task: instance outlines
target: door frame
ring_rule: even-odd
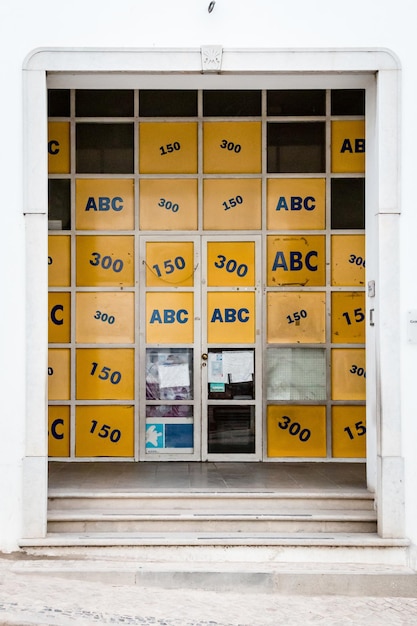
[[[139,373],[139,421],[136,426],[139,437],[139,460],[144,461],[260,461],[263,457],[264,422],[262,412],[263,403],[262,368],[263,363],[262,346],[262,238],[260,234],[241,235],[237,234],[225,235],[220,233],[185,235],[176,235],[169,232],[163,234],[153,235],[139,234],[139,283],[141,287],[139,291],[140,312],[139,316],[139,363],[136,369]],[[210,351],[210,345],[207,341],[207,275],[208,271],[207,256],[207,246],[209,242],[249,242],[254,242],[254,285],[250,287],[214,287],[211,291],[253,292],[255,296],[255,314],[253,347],[255,356],[255,380],[256,398],[249,403],[255,407],[255,452],[248,454],[240,453],[208,454],[208,407],[210,403],[207,397],[208,369],[201,355]],[[144,374],[146,366],[146,352],[148,348],[163,349],[177,348],[193,350],[193,399],[183,404],[193,404],[194,430],[194,453],[146,453],[146,378]],[[165,291],[164,287],[147,287],[146,282],[146,245],[150,242],[164,243],[168,241],[174,243],[192,242],[194,246],[193,264],[194,272],[193,287],[174,287],[174,290],[186,291],[194,293],[194,344],[170,343],[147,344],[146,337],[147,320],[146,311],[146,293]],[[226,348],[245,349],[244,344],[226,344]],[[230,401],[219,401],[217,405],[230,405]],[[232,403],[241,405],[246,403],[238,400]],[[172,292],[172,288],[166,288],[168,294]]]
[[[376,493],[379,534],[384,537],[403,537],[405,516],[404,495],[404,460],[402,455],[400,362],[401,350],[401,332],[399,287],[400,263],[399,224],[400,208],[399,193],[400,63],[391,51],[380,49],[221,50],[213,57],[209,46],[191,49],[142,49],[36,49],[23,62],[23,85],[24,187],[22,213],[25,217],[26,243],[26,369],[25,381],[26,412],[22,434],[25,438],[25,454],[22,464],[22,537],[45,537],[47,520],[47,402],[46,398],[47,330],[47,268],[44,260],[47,255],[47,87],[122,88],[128,84],[130,88],[181,87],[181,81],[194,80],[197,88],[257,88],[366,88],[367,184],[367,281],[375,281],[376,289],[368,292],[367,305],[368,321],[372,310],[375,323],[367,326],[367,403],[368,407],[367,466],[368,487]]]
[[[177,236],[169,231],[156,235],[139,234],[139,282],[141,286],[139,290],[140,311],[139,316],[139,355],[140,363],[138,368],[139,376],[139,394],[135,397],[139,398],[139,422],[136,427],[139,438],[139,461],[201,461],[201,416],[196,429],[196,409],[200,408],[201,414],[201,392],[200,369],[197,363],[200,359],[201,349],[201,300],[198,296],[198,287],[201,283],[201,258],[199,240],[199,234]],[[193,404],[194,444],[194,449],[193,453],[178,454],[174,453],[154,453],[150,454],[146,452],[146,378],[143,374],[146,367],[146,351],[148,347],[158,349],[180,348],[191,349],[193,354],[193,386],[194,394],[193,399],[185,404]],[[194,317],[194,340],[192,344],[181,343],[175,344],[171,343],[147,344],[146,339],[147,318],[146,313],[146,294],[155,291],[160,291],[164,288],[157,287],[151,288],[146,286],[146,243],[151,242],[166,242],[167,240],[180,243],[189,242],[193,243],[194,249],[193,260],[194,276],[193,287],[178,288],[193,293]]]
[[[234,453],[224,454],[208,452],[208,408],[210,404],[206,394],[208,386],[208,367],[202,368],[202,446],[202,460],[215,462],[230,461],[239,462],[258,461],[264,458],[265,421],[263,413],[263,396],[265,391],[263,385],[263,365],[262,302],[263,292],[262,287],[264,283],[262,259],[263,255],[261,234],[239,234],[225,235],[215,233],[202,235],[202,276],[208,277],[207,257],[207,243],[212,242],[255,242],[255,278],[253,287],[211,287],[212,293],[216,291],[255,292],[255,326],[254,330],[255,338],[253,346],[255,357],[254,365],[255,369],[255,397],[253,403],[255,411],[255,453]],[[207,336],[204,330],[208,329],[207,311],[208,313],[207,296],[209,287],[206,281],[206,286],[203,290],[202,305],[202,352],[208,353],[211,347],[220,347],[216,344],[209,344]],[[245,344],[226,344],[225,349],[234,347],[238,350],[245,350]],[[228,401],[221,401],[221,404],[230,405]],[[236,401],[236,404],[245,404],[245,401]]]

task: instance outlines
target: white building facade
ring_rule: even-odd
[[[175,344],[174,354],[187,354],[189,343],[202,353],[210,371],[199,391],[200,367],[178,367],[184,388],[192,379],[195,395],[180,397],[183,450],[153,450],[152,460],[226,460],[257,461],[366,459],[368,488],[375,492],[379,537],[410,540],[409,563],[415,567],[416,532],[414,387],[417,305],[414,286],[412,160],[417,127],[412,111],[415,87],[411,26],[416,10],[410,2],[380,7],[377,16],[372,8],[352,3],[341,21],[328,2],[283,9],[268,1],[256,6],[234,2],[158,2],[148,5],[119,4],[117,15],[97,5],[73,5],[65,22],[54,16],[57,7],[45,1],[41,7],[6,7],[1,24],[6,93],[2,105],[6,151],[1,165],[4,187],[12,181],[14,193],[7,196],[1,247],[4,271],[2,318],[2,380],[4,408],[2,421],[0,549],[17,550],[23,540],[43,538],[47,532],[48,402],[52,421],[48,425],[62,443],[65,420],[59,412],[65,406],[68,416],[68,449],[49,447],[49,457],[68,460],[112,458],[111,452],[87,444],[80,418],[91,420],[90,407],[104,406],[131,411],[131,446],[118,455],[139,463],[147,460],[144,430],[162,428],[152,408],[172,406],[172,397],[148,395],[148,380],[131,379],[131,388],[109,396],[83,386],[82,374],[92,361],[94,372],[116,349],[140,371],[158,360],[160,378],[169,377],[160,360],[160,345]],[[87,127],[89,113],[79,113],[78,90],[131,91],[134,110],[127,117],[136,119],[139,105],[139,149],[133,138],[134,168],[110,171],[109,181],[137,180],[131,216],[141,207],[140,220],[120,226],[84,223],[77,201],[85,193],[84,209],[95,193],[87,185],[105,170],[84,168],[71,146],[68,168],[54,170],[49,161],[49,180],[69,180],[71,216],[78,222],[66,230],[48,211],[48,89],[68,94],[69,109],[49,114],[50,131],[49,155],[66,142],[53,133],[69,127],[69,146],[83,145],[75,125]],[[292,240],[310,240],[304,260],[306,279],[277,280],[274,270],[300,270],[301,253],[297,247],[284,248],[282,226],[276,224],[272,206],[286,195],[273,189],[284,173],[289,184],[287,195],[297,203],[300,192],[290,185],[300,178],[323,182],[327,197],[338,193],[331,181],[352,179],[364,186],[364,223],[336,222],[329,200],[323,203],[323,222],[290,225]],[[141,130],[159,122],[154,108],[147,126],[140,94],[157,90],[196,93],[196,112],[187,112],[184,135],[175,135],[171,144],[163,133],[159,156],[185,148],[189,132],[196,132],[196,165],[164,170],[146,160],[152,144]],[[313,370],[319,371],[324,358],[325,395],[315,377],[306,396],[280,395],[266,371],[277,350],[294,350],[304,339],[287,340],[274,321],[274,311],[289,303],[284,315],[290,324],[316,315],[317,321],[307,341]],[[326,165],[294,169],[274,162],[290,160],[288,144],[274,138],[274,128],[283,122],[273,104],[275,92],[296,93],[322,93],[325,108],[289,114],[290,122],[318,123]],[[240,391],[233,404],[254,426],[240,449],[222,449],[209,428],[228,408],[225,395],[219,408],[214,401],[234,382],[217,380],[214,365],[220,352],[224,361],[234,349],[250,365],[243,381],[264,392]],[[132,296],[138,340],[91,341],[91,329],[76,321],[87,308],[93,285],[99,287],[93,298]],[[160,228],[144,210],[154,182],[170,194],[173,177],[180,178],[182,188],[195,186],[195,217],[178,226]],[[142,260],[142,274],[113,283],[92,281],[81,272],[82,244],[91,236],[96,247],[85,251],[106,270],[107,258],[117,275],[126,267],[125,257],[96,250],[100,236],[124,237],[122,249],[131,244],[137,268]],[[207,92],[259,93],[260,108],[216,123],[217,112],[204,100]],[[206,206],[210,192],[228,212],[259,184],[259,223],[256,198],[240,229],[225,225],[221,232]],[[226,139],[225,152],[238,157],[245,143],[260,157],[234,169],[206,150],[222,122],[239,133]],[[45,260],[60,236],[57,250],[69,244],[73,266],[70,282],[51,282]],[[196,277],[176,295],[159,281],[161,270],[181,270],[192,267]],[[336,260],[338,247],[352,250],[349,262],[362,272],[360,279],[339,277]],[[254,272],[247,283],[224,282],[209,272],[210,253],[241,279]],[[347,166],[332,153],[336,133],[343,123],[353,124],[342,143],[348,156],[364,160]],[[69,359],[68,391],[51,397],[51,372]],[[284,408],[291,440],[287,445],[269,431],[275,412]],[[73,318],[68,337],[48,335],[48,316],[65,327],[66,296]],[[337,93],[361,93],[365,109],[337,110]],[[127,378],[122,367],[109,362],[98,377],[116,386]],[[242,324],[233,337],[215,333],[222,314]],[[336,428],[352,441],[364,433],[366,398],[366,446],[347,453]],[[346,356],[361,385],[359,390],[337,377]],[[171,313],[178,324],[173,336],[153,336],[154,323],[171,323]],[[116,415],[113,429],[101,437],[116,444],[127,434]],[[351,327],[360,322],[362,334],[341,335],[335,313],[339,306],[339,318]],[[304,139],[302,152],[317,160],[318,141]],[[120,210],[122,191],[109,185],[115,215]],[[173,237],[176,241],[173,267],[162,254]],[[228,185],[237,173],[244,193]],[[357,416],[351,424],[343,421],[343,408]],[[313,193],[306,192],[304,208],[311,211]],[[188,335],[187,320],[203,321]],[[173,308],[163,309],[167,289]],[[313,444],[307,453],[298,451],[303,444]],[[349,311],[344,297],[356,302]],[[85,153],[94,151],[86,138]],[[247,321],[256,320],[248,333]]]

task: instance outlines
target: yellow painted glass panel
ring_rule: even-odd
[[[204,230],[259,230],[261,226],[261,179],[204,179],[203,184],[204,193],[203,214]]]
[[[82,230],[129,230],[134,228],[134,181],[129,179],[76,179],[76,228]]]
[[[51,174],[70,173],[70,124],[67,122],[48,122],[48,172]]]
[[[271,230],[316,230],[325,228],[325,179],[268,179],[267,184],[267,228]]]
[[[158,173],[197,173],[197,124],[193,122],[141,122],[139,126],[139,170],[141,174]]]
[[[164,242],[147,242],[146,247],[146,286],[153,286],[166,287],[170,286],[179,287],[193,286],[194,282],[194,246],[193,242],[184,242],[166,241]]]
[[[333,121],[331,127],[332,136],[331,139],[331,150],[332,172],[338,173],[340,172],[347,173],[352,172],[361,173],[365,171],[365,121]]]
[[[48,349],[48,400],[70,400],[70,349]]]
[[[134,330],[134,293],[90,292],[76,293],[76,343],[133,343],[135,335]]]
[[[75,457],[132,457],[134,453],[134,410],[132,406],[78,406],[76,410],[75,445]]]
[[[203,127],[203,172],[208,173],[261,173],[261,122],[204,122]]]
[[[134,349],[107,348],[93,349],[76,349],[76,399],[125,400],[134,400]]]
[[[70,457],[70,406],[48,406],[48,453],[49,457]]]
[[[71,325],[70,294],[65,292],[50,292],[48,295],[48,307],[49,311],[48,322],[48,339],[50,343],[67,343],[70,341],[71,333]]]
[[[366,458],[366,410],[365,406],[332,406],[332,456],[336,458]]]
[[[134,282],[134,238],[130,236],[118,236],[76,236],[76,266],[77,286],[133,286]]]
[[[71,259],[70,246],[70,236],[48,236],[48,282],[49,286],[70,286],[70,263]]]
[[[280,406],[267,406],[267,457],[326,457],[326,408],[322,406],[305,406],[284,405]]]
[[[333,349],[331,352],[331,358],[332,400],[365,400],[366,394],[366,372],[365,349]]]
[[[207,276],[208,286],[254,286],[255,282],[255,243],[252,241],[241,242],[221,241],[216,241],[207,243]]]
[[[332,292],[332,343],[365,343],[365,296],[364,292]]]
[[[267,273],[268,286],[298,285],[308,287],[325,285],[325,237],[316,235],[300,236],[277,236],[269,235],[267,239],[267,260],[268,264]]]
[[[141,179],[140,184],[140,230],[159,230],[163,231],[180,230],[197,230],[198,218],[197,179]]]
[[[194,307],[193,300],[194,294],[189,292],[149,292],[146,296],[146,341],[149,343],[171,343],[175,344],[184,343],[193,343],[194,339]]]
[[[322,292],[268,292],[267,297],[267,343],[325,343],[325,310],[326,294]]]
[[[365,286],[365,235],[333,235],[331,238],[331,274],[332,285],[341,286]]]
[[[226,344],[237,343],[253,343],[255,340],[255,294],[251,292],[249,293],[235,292],[211,292],[207,294],[207,327],[208,343],[222,343]]]

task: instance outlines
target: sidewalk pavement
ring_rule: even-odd
[[[109,579],[104,582],[83,581],[40,572],[13,571],[13,561],[0,559],[0,626],[88,626],[97,624],[167,626],[306,626],[312,624],[323,626],[382,626],[417,625],[417,597],[382,597],[327,595],[281,595],[263,592],[259,587],[243,591],[213,591],[187,588],[179,589],[168,589],[161,586],[144,586],[136,584],[127,584],[125,580]]]

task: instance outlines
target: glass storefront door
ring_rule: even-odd
[[[144,322],[143,350],[142,357],[146,373],[145,388],[141,390],[141,457],[148,460],[200,460],[233,458],[237,460],[260,458],[262,447],[261,420],[260,416],[261,396],[259,347],[260,237],[216,237],[185,238],[142,238],[141,247],[143,293],[140,297]]]

